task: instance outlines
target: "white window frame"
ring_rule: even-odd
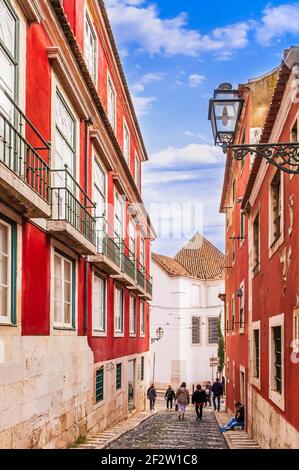
[[[269,260],[282,244],[284,241],[284,174],[280,171],[275,169],[269,182],[268,193],[268,203],[269,207],[268,214],[268,246]],[[271,188],[272,182],[275,176],[277,171],[280,177],[280,201],[281,205],[280,210],[280,234],[275,240],[273,234],[273,214],[272,193]]]
[[[7,254],[1,253],[1,256],[7,257],[7,274],[6,272],[8,284],[4,286],[4,284],[0,284],[0,286],[7,288],[7,315],[5,316],[0,315],[0,324],[12,324],[11,297],[11,291],[12,285],[11,287],[12,261],[12,226],[1,218],[0,219],[0,224],[8,229],[7,249],[8,253]]]
[[[127,123],[125,118],[123,118],[123,154],[126,162],[129,168],[130,168],[130,137],[131,139],[129,127]],[[127,146],[125,137],[127,135],[128,139]]]
[[[107,279],[101,276],[96,273],[93,273],[93,284],[92,307],[92,326],[93,336],[107,336]],[[102,284],[102,296],[101,303],[102,301],[101,309],[96,309],[95,300],[95,285],[96,281],[100,281]],[[102,323],[103,326],[97,325],[97,321],[100,321],[95,317],[100,314],[103,320],[98,323]]]
[[[115,189],[114,194],[114,230],[119,239],[120,243],[124,238],[124,209],[125,205],[122,197],[119,192]],[[119,233],[116,229],[116,221],[120,222],[121,228],[121,233]],[[119,214],[118,213],[118,208],[119,206],[121,210]]]
[[[91,19],[91,16],[87,8],[85,8],[84,23],[84,57],[86,65],[95,85],[97,85],[98,77],[98,40],[96,32],[93,23]],[[93,39],[93,63],[92,69],[91,71],[89,67],[86,58],[86,43],[87,39],[86,32],[86,23],[87,23],[90,29],[90,33]]]
[[[129,297],[129,328],[130,336],[135,337],[137,328],[136,329],[137,323],[137,314],[136,316],[137,310],[137,299],[135,296],[131,295]]]
[[[298,308],[294,310],[293,315],[293,344],[292,342],[293,353],[299,353],[299,310]]]
[[[137,152],[135,152],[134,168],[134,172],[135,182],[137,187],[140,193],[141,187],[141,163]]]
[[[201,326],[202,324],[202,316],[197,314],[195,314],[191,316],[191,346],[193,347],[197,347],[202,345],[202,342],[203,338]],[[193,339],[193,319],[195,318],[197,319],[196,323],[196,327],[198,327],[199,338],[199,342],[194,342]]]
[[[145,305],[144,301],[141,300],[140,303],[139,311],[140,323],[140,337],[145,337]]]
[[[217,328],[217,337],[218,335],[218,316],[212,316],[212,315],[207,317],[207,327],[208,325],[207,337],[208,345],[213,346],[219,345],[218,344],[218,339],[217,342],[210,342],[209,337],[209,324],[211,320],[215,321],[216,318],[217,322],[216,321]]]
[[[242,291],[242,295],[243,296],[239,297],[239,332],[240,334],[244,334],[245,330],[245,281],[244,279],[240,285],[240,290]],[[243,308],[243,325],[241,325],[241,308]]]
[[[75,326],[73,323],[73,310],[75,307],[73,304],[73,289],[76,289],[75,284],[76,280],[73,278],[74,266],[75,261],[66,256],[64,256],[61,252],[54,249],[53,264],[53,276],[54,280],[53,291],[53,300],[54,304],[53,315],[53,328],[74,330]],[[70,313],[70,323],[66,323],[65,321],[55,321],[55,299],[56,301],[55,293],[55,257],[60,258],[62,265],[62,274],[61,283],[63,287],[62,289],[61,304],[61,310],[63,306],[63,312],[61,312],[61,319],[65,320],[64,319],[64,307],[65,303],[64,286],[64,282],[65,278],[64,273],[64,264],[66,260],[70,265],[70,269],[71,277],[70,281],[71,287]]]
[[[252,338],[251,359],[251,383],[256,387],[260,389],[261,387],[261,322],[259,321],[256,321],[252,322]],[[259,377],[257,377],[255,373],[256,369],[256,362],[257,360],[256,355],[255,342],[254,331],[259,331]]]
[[[284,360],[285,354],[284,347],[285,349],[284,326],[284,313],[276,315],[269,318],[269,399],[278,406],[281,410],[285,411],[285,393]],[[282,387],[281,394],[275,390],[274,385],[275,367],[274,363],[275,357],[273,341],[273,334],[272,329],[275,327],[281,327],[281,363]]]
[[[116,135],[117,125],[117,118],[116,114],[117,110],[117,96],[114,84],[112,79],[109,73],[107,71],[107,113],[108,119]],[[109,99],[109,86],[111,86],[112,91],[113,89],[114,99],[114,118],[113,122],[110,118]]]
[[[120,287],[115,285],[114,290],[114,336],[119,337],[123,337],[124,335],[124,290]],[[118,305],[117,298],[118,300],[117,292],[121,293],[120,297],[121,301],[121,305]]]

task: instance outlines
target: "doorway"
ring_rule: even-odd
[[[135,372],[136,362],[135,360],[132,360],[128,361],[128,411],[131,412],[135,407]]]

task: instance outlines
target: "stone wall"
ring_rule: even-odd
[[[1,336],[0,341],[0,448],[65,448],[81,436],[95,433],[128,416],[127,396],[127,357],[107,363],[94,364],[94,358],[86,337],[70,336],[26,337],[14,336]],[[95,403],[95,371],[100,365],[105,367],[105,389],[103,402]],[[141,382],[139,378],[139,367],[136,371],[136,387],[135,410],[145,409],[147,379]],[[121,390],[115,391],[115,365],[122,360],[124,371]],[[148,353],[144,355],[148,365],[149,359]],[[136,355],[136,363],[139,364],[140,356]]]
[[[292,426],[265,400],[252,387],[252,389],[249,395],[250,398],[248,407],[250,414],[248,418],[249,427],[248,431],[256,440],[261,447],[267,449],[299,449],[299,432]]]

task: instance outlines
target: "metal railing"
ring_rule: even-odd
[[[135,256],[129,249],[125,242],[122,242],[121,247],[121,266],[122,272],[123,272],[127,275],[134,281],[136,280],[136,273]]]
[[[144,267],[139,263],[141,262],[137,262],[137,283],[140,288],[145,289],[145,282]]]
[[[116,265],[120,267],[121,263],[120,242],[119,238],[116,233],[111,226],[104,217],[96,217],[97,227],[100,225],[100,229],[96,228],[96,242],[97,252],[106,256]]]
[[[145,275],[146,285],[146,291],[151,297],[152,295],[152,276],[150,276],[146,271]]]
[[[91,243],[96,244],[96,220],[93,214],[95,209],[95,205],[86,193],[76,181],[68,169],[66,164],[64,169],[51,170],[53,183],[51,187],[52,216],[52,220],[63,220],[68,222],[77,230],[88,239]]]
[[[50,157],[50,146],[41,135],[31,122],[25,115],[2,86],[0,84],[0,161],[32,189],[42,198],[46,201],[50,203],[50,169],[49,165]]]

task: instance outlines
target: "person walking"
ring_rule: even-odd
[[[218,410],[218,413],[220,410],[220,399],[223,394],[223,387],[219,380],[219,378],[218,377],[212,386],[213,399],[214,411]],[[217,408],[216,405],[216,399],[217,401]]]
[[[156,408],[154,408],[157,395],[156,390],[154,386],[154,384],[153,384],[148,388],[147,393],[147,398],[149,399],[150,405],[150,411],[154,410]]]
[[[196,419],[201,421],[202,417],[203,409],[203,407],[206,401],[206,394],[205,390],[203,390],[200,384],[198,384],[192,396],[192,404],[195,405],[195,409],[197,418]]]
[[[165,398],[167,406],[167,410],[172,410],[173,406],[173,401],[175,398],[175,393],[171,385],[169,385],[165,393]]]
[[[185,411],[190,402],[190,398],[188,389],[186,387],[186,383],[184,382],[183,381],[180,387],[177,391],[175,397],[178,405],[179,419],[185,420]]]
[[[205,403],[205,407],[207,407],[208,402],[210,407],[211,405],[211,387],[210,383],[207,383],[206,388],[205,386],[206,399]]]

